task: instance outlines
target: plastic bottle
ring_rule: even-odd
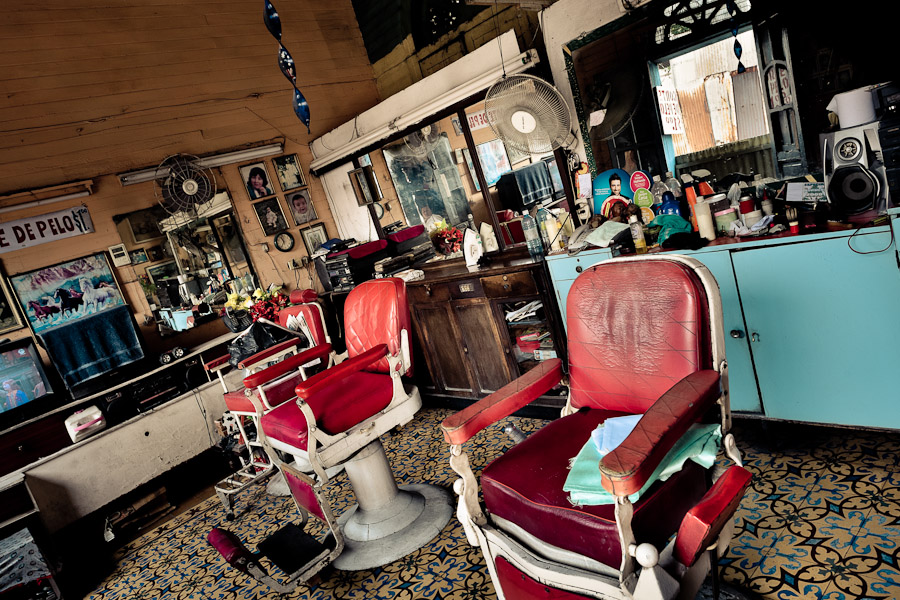
[[[532,259],[539,260],[543,255],[543,249],[537,227],[533,218],[526,213],[522,218],[522,225],[527,247],[530,255]]]
[[[543,208],[539,208],[535,217],[535,222],[540,232],[541,240],[543,247],[549,250],[550,244],[550,238],[547,229],[547,221],[548,211]]]
[[[546,235],[545,247],[549,253],[562,247],[561,243],[560,226],[559,222],[556,217],[551,211],[547,210],[544,216],[544,225],[543,230]]]
[[[648,249],[644,235],[642,226],[638,219],[637,215],[632,215],[629,219],[629,224],[634,242],[636,253],[641,254],[646,253]]]
[[[673,194],[676,199],[680,199],[683,194],[681,182],[675,177],[671,171],[667,171],[665,174],[666,177],[665,184]]]
[[[667,191],[671,191],[665,183],[661,181],[660,175],[653,175],[653,183],[650,190],[654,198],[653,209],[656,213],[658,208],[662,203],[663,201],[663,194]]]

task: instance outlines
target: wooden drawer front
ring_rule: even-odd
[[[486,277],[481,280],[484,287],[486,296],[492,298],[518,296],[537,294],[538,292],[535,282],[530,272],[519,272],[489,277]]]
[[[449,285],[443,283],[439,284],[428,284],[408,287],[408,294],[409,298],[413,304],[424,304],[449,301],[451,298]]]
[[[452,282],[447,284],[449,286],[451,295],[454,299],[477,298],[484,298],[484,292],[480,279],[471,279]]]
[[[21,516],[26,515],[36,510],[34,503],[26,487],[26,483],[22,482],[0,492],[0,523],[16,519]]]

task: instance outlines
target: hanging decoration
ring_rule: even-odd
[[[292,102],[293,109],[298,118],[306,125],[308,133],[310,132],[310,113],[309,106],[304,96],[297,87],[295,63],[291,55],[281,42],[282,34],[281,21],[277,11],[270,0],[264,0],[265,5],[264,16],[264,23],[267,29],[279,44],[278,57],[278,65],[281,71],[291,84],[294,91]]]
[[[727,9],[731,16],[732,27],[731,32],[734,38],[734,45],[733,50],[736,57],[738,58],[737,73],[740,74],[744,73],[746,69],[741,60],[742,54],[742,46],[737,37],[739,32],[735,18],[739,11],[738,7],[735,0],[727,0],[726,5]]]

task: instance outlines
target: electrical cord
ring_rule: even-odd
[[[890,239],[888,245],[882,249],[870,251],[861,251],[852,247],[852,239],[862,231],[863,227],[861,226],[848,238],[847,243],[848,246],[853,253],[864,255],[880,253],[887,251],[894,243],[895,238],[894,235],[894,229],[890,220],[888,224],[890,232]],[[900,261],[900,255],[898,255],[898,261]]]

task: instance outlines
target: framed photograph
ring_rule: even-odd
[[[476,146],[478,158],[482,166],[485,178],[489,186],[495,185],[499,179],[501,175],[512,170],[504,145],[501,140],[496,139],[489,142],[483,143]]]
[[[155,285],[161,280],[167,278],[176,277],[179,273],[175,260],[171,260],[158,265],[150,266],[145,268],[146,273],[149,278],[151,283]]]
[[[295,154],[273,158],[273,162],[280,186],[284,192],[301,187],[305,187],[306,183],[303,176],[302,169],[298,156]]]
[[[303,225],[318,219],[316,212],[310,197],[309,190],[305,189],[289,194],[287,197],[289,208],[296,225]]]
[[[306,229],[301,230],[301,233],[308,255],[312,256],[314,254],[320,249],[320,246],[328,240],[327,233],[324,224],[320,223],[312,226]]]
[[[140,264],[149,261],[148,255],[145,249],[141,248],[130,252],[130,257],[132,264]]]
[[[0,271],[0,334],[16,330],[24,327],[25,325],[17,308],[15,299],[12,295],[5,276]]]
[[[253,206],[265,235],[269,236],[288,228],[286,219],[276,196],[254,204]]]
[[[10,283],[17,296],[19,305],[35,333],[70,324],[82,318],[125,304],[105,253],[99,253],[9,277]]]
[[[159,227],[159,222],[167,216],[165,212],[162,208],[157,207],[133,212],[129,214],[127,218],[134,242],[138,244],[151,240],[161,238],[163,235]]]
[[[365,206],[373,203],[380,199],[377,195],[378,194],[375,182],[374,172],[371,164],[349,172],[349,177],[359,206]]]
[[[274,194],[273,185],[270,179],[264,162],[258,162],[243,166],[239,169],[250,199],[253,200],[273,195]]]
[[[156,262],[160,261],[164,259],[164,254],[163,249],[161,245],[157,245],[146,248],[146,252],[149,262]]]

